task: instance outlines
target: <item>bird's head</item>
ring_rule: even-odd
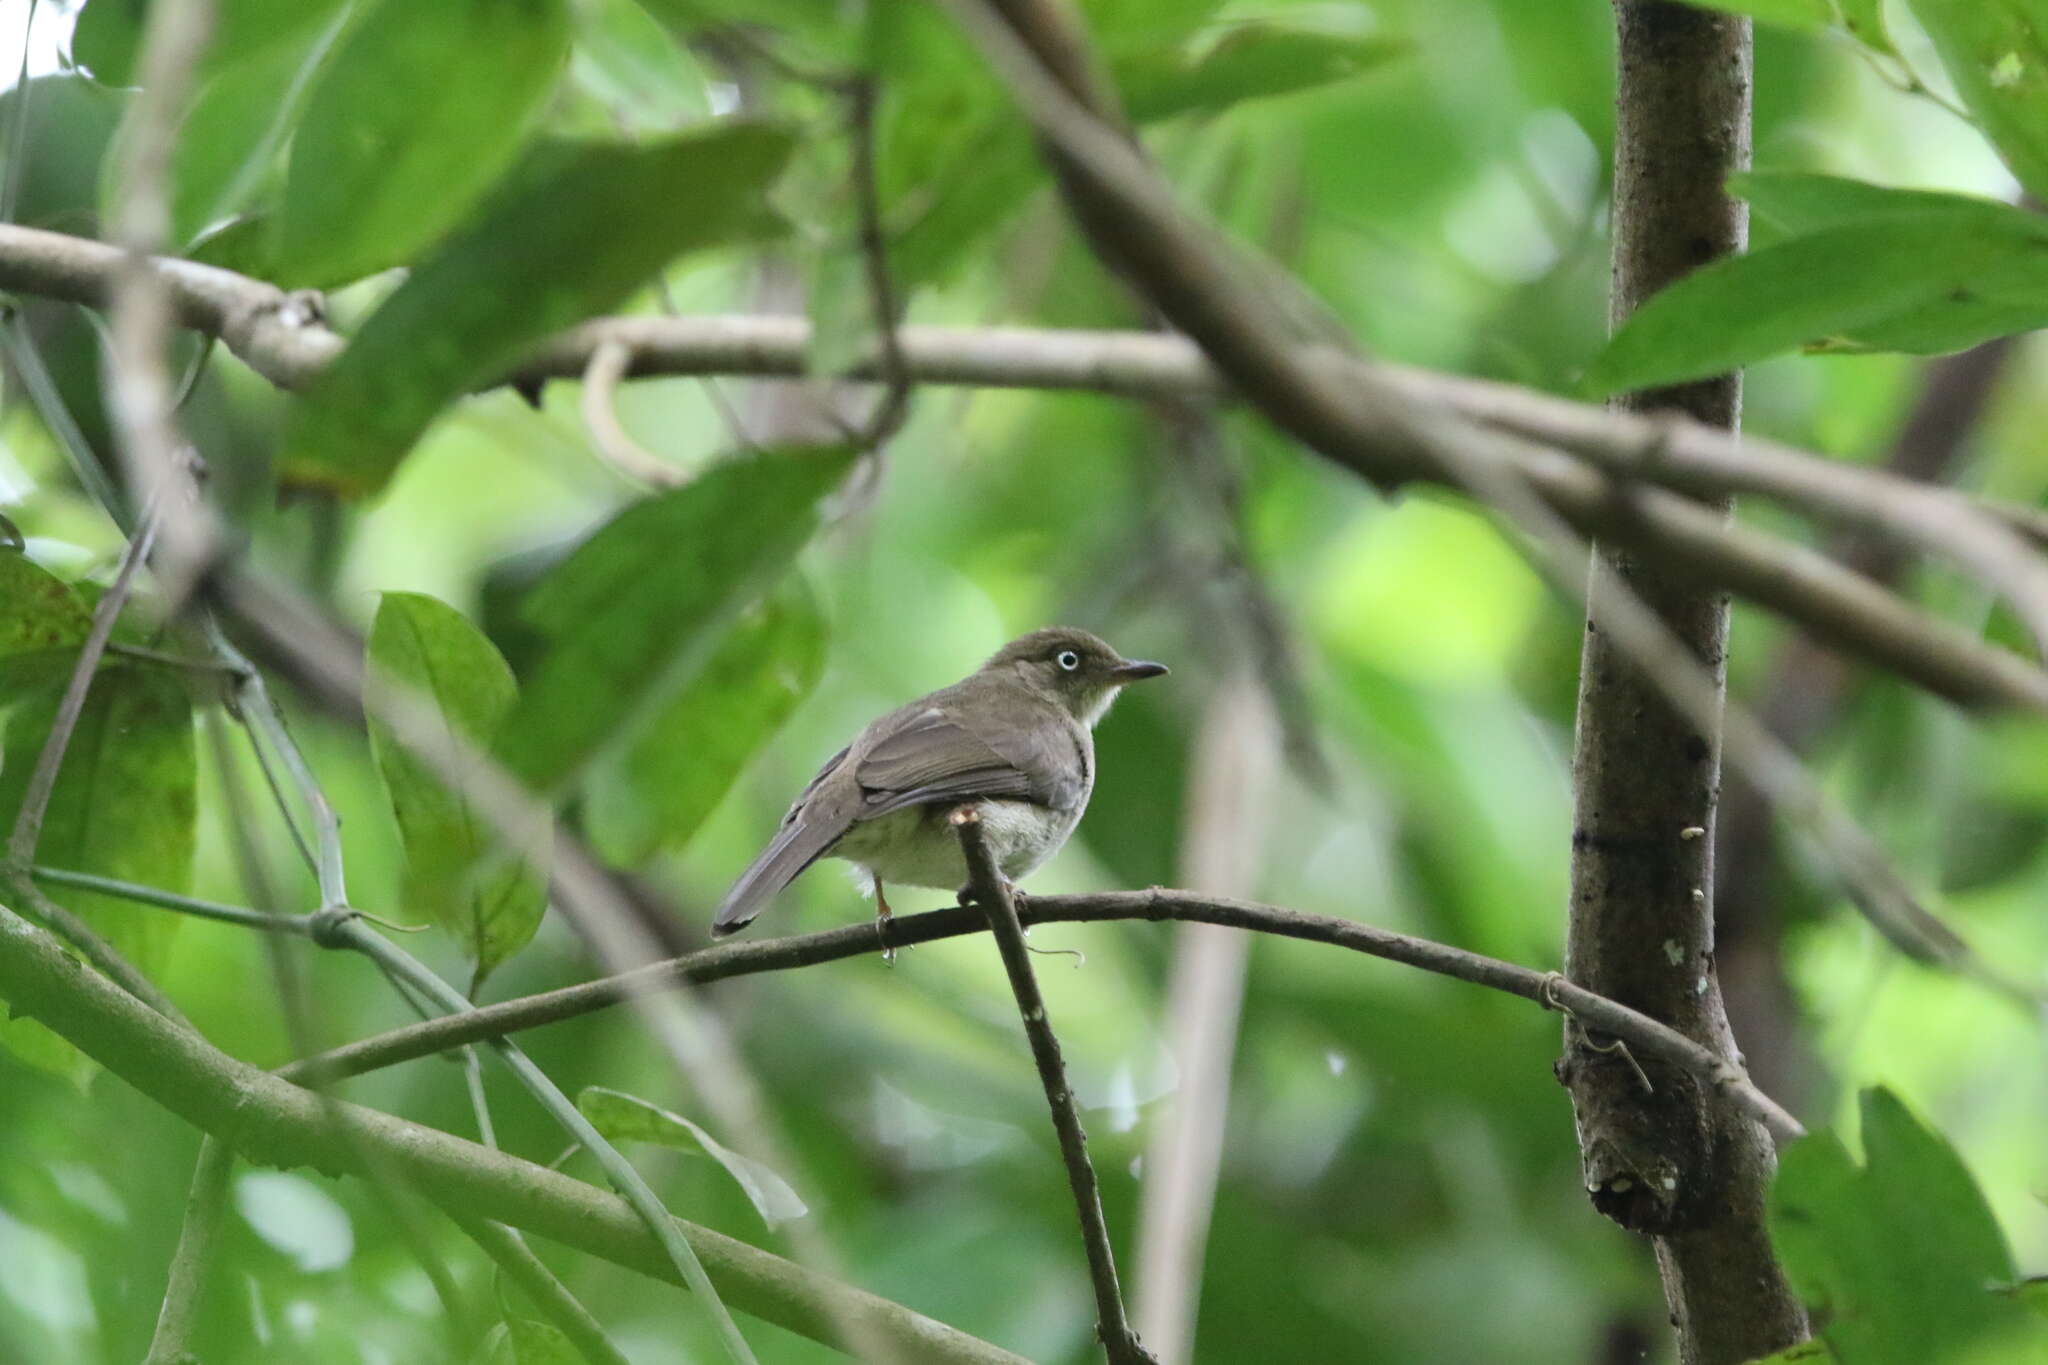
[[[1038,690],[1052,695],[1077,719],[1091,727],[1103,715],[1124,685],[1168,673],[1164,664],[1126,659],[1099,637],[1083,630],[1061,626],[1037,630],[1004,646],[983,667],[983,672],[1013,671]]]

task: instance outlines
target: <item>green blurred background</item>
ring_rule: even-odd
[[[700,938],[709,908],[819,762],[872,715],[964,673],[1009,636],[1049,622],[1084,625],[1175,673],[1121,703],[1099,730],[1102,779],[1081,833],[1031,890],[1136,887],[1179,880],[1191,754],[1218,686],[1244,666],[1275,680],[1290,740],[1250,841],[1255,898],[1414,932],[1545,969],[1561,965],[1577,625],[1481,516],[1441,495],[1381,498],[1231,410],[1196,418],[1100,397],[925,390],[878,473],[842,502],[800,566],[825,620],[822,676],[689,842],[633,869],[685,911],[679,935]],[[1569,1105],[1550,1074],[1558,1021],[1521,1003],[1310,944],[1253,943],[1196,1341],[1199,1359],[1557,1363],[1669,1358],[1665,1314],[1648,1250],[1592,1213],[1581,1192]],[[1612,35],[1603,0],[1096,6],[1104,44],[1135,53],[1277,21],[1361,40],[1356,74],[1297,93],[1160,119],[1148,140],[1184,194],[1305,283],[1334,315],[1385,357],[1566,391],[1604,335]],[[711,991],[795,1155],[788,1176],[855,1282],[1042,1361],[1090,1360],[1092,1309],[1062,1172],[996,957],[976,939],[721,985]],[[429,592],[478,619],[521,666],[509,605],[536,570],[636,493],[592,456],[573,383],[550,384],[537,411],[503,389],[457,404],[371,504],[269,496],[282,397],[217,356],[186,415],[262,561],[314,588],[365,629],[385,590]],[[1809,1124],[1851,1119],[1860,1086],[1892,1085],[1960,1147],[2029,1269],[2048,1263],[2042,1038],[2011,1006],[1898,960],[1792,851],[1750,913],[1784,932],[1742,970],[1791,991],[1742,1021],[1749,1056]],[[197,1143],[191,1129],[104,1075],[81,1083],[0,1058],[0,1361],[135,1361],[147,1342]],[[1065,227],[1014,120],[919,5],[874,42],[906,75],[885,115],[884,171],[913,321],[1129,327],[1130,308]],[[1814,751],[1824,777],[1987,954],[2033,976],[2044,963],[2048,734],[2038,723],[1974,722],[1892,683],[1859,682]],[[206,1360],[411,1361],[453,1353],[395,1201],[359,1182],[244,1171],[198,1344]],[[1086,965],[1041,959],[1129,1280],[1148,1139],[1175,1102],[1176,1060],[1165,1026],[1171,930],[1123,924],[1038,930],[1036,946],[1082,949]],[[1756,165],[2010,196],[2015,188],[1979,136],[1930,99],[1896,91],[1851,44],[1759,30]],[[805,91],[745,89],[627,0],[578,5],[578,51],[547,118],[563,131],[662,131],[748,101],[831,128]],[[666,282],[685,312],[753,311],[802,285],[828,339],[866,335],[837,140],[820,136],[782,192],[795,227],[776,252],[692,256]],[[1850,460],[1880,459],[1924,379],[1921,363],[1880,356],[1783,358],[1750,374],[1748,426]],[[101,149],[126,97],[59,63],[76,6],[44,0],[19,219],[92,231]],[[119,542],[73,486],[43,421],[11,383],[0,422],[0,488],[36,559],[70,578],[104,572]],[[181,928],[164,982],[210,1039],[263,1066],[290,1057],[261,942],[239,929],[195,922]],[[785,431],[793,400],[779,387],[673,379],[626,385],[617,409],[636,439],[687,472],[753,440]],[[397,840],[362,735],[305,710],[294,721],[345,821],[351,890],[360,905],[404,918]],[[566,1090],[610,1084],[708,1122],[628,1016],[612,1012],[528,1035],[531,1052]],[[717,1347],[683,1297],[601,1264],[542,1250],[639,1363],[712,1359]],[[2048,373],[2028,346],[2013,355],[1958,476],[1968,487],[2038,502]],[[713,1162],[648,1152],[644,1164],[676,1212],[787,1252]],[[308,956],[322,1040],[356,1038],[407,1017],[368,963]],[[427,1060],[349,1085],[351,1096],[466,1135],[473,1127],[457,1068]],[[23,310],[90,435],[104,437],[89,330],[76,311],[32,302]],[[554,917],[486,990],[498,999],[588,978],[595,966]],[[809,873],[755,932],[836,926],[870,911],[831,866]],[[1731,687],[1752,701],[1776,682],[1783,629],[1737,606]],[[243,900],[205,745],[197,893]],[[507,1075],[485,1069],[502,1143],[545,1162],[562,1140]],[[489,1301],[491,1268],[452,1228],[423,1213],[419,1227],[467,1293]],[[828,47],[833,23],[792,5],[721,6]],[[1973,626],[1989,612],[1976,590],[1931,574],[1914,591]],[[749,1323],[763,1361],[824,1360],[824,1349]],[[453,948],[424,934],[406,945],[461,978]],[[376,281],[335,299],[344,323],[366,311]],[[298,867],[275,825],[263,831],[272,868]],[[15,44],[30,7],[7,0],[0,29]]]

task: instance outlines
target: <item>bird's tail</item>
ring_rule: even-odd
[[[720,906],[711,927],[712,936],[727,936],[746,927],[777,894],[829,849],[842,830],[825,821],[808,820],[800,813],[779,829],[771,842],[731,887]]]

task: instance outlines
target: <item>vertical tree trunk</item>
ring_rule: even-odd
[[[1720,771],[1718,734],[1700,734],[1667,706],[1658,693],[1589,623],[1582,660],[1574,766],[1575,804],[1568,967],[1572,980],[1647,1012],[1715,1050],[1735,1055],[1714,965],[1712,847]],[[1572,1093],[1587,1184],[1596,1207],[1623,1225],[1653,1238],[1684,1365],[1733,1365],[1790,1345],[1805,1336],[1804,1314],[1771,1254],[1762,1213],[1774,1155],[1764,1130],[1715,1102],[1688,1075],[1623,1054],[1615,1043],[1569,1028],[1559,1074]],[[1613,319],[1618,323],[1651,294],[1703,263],[1744,246],[1747,215],[1721,186],[1748,159],[1751,68],[1749,21],[1659,0],[1616,0],[1619,70],[1613,228]],[[1623,582],[1652,605],[1711,670],[1724,672],[1727,600],[1602,548],[1591,569],[1595,594]],[[1622,399],[1636,410],[1673,408],[1731,430],[1740,423],[1740,376],[1733,375]]]

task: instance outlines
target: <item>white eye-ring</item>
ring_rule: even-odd
[[[1060,651],[1055,657],[1055,661],[1061,669],[1071,672],[1077,670],[1080,664],[1080,657],[1076,651],[1069,649]]]

